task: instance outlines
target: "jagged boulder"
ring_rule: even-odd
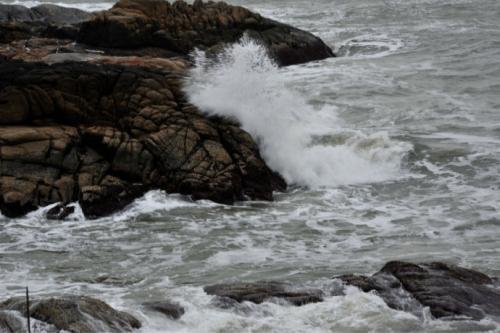
[[[21,6],[0,5],[0,212],[9,217],[20,216],[40,206],[62,203],[48,212],[50,218],[62,219],[72,211],[65,205],[78,200],[86,217],[97,217],[113,213],[147,191],[157,189],[189,195],[194,199],[209,199],[223,204],[246,199],[271,200],[273,191],[286,189],[285,181],[265,164],[254,140],[233,121],[216,117],[209,117],[188,102],[182,87],[187,71],[192,65],[187,58],[192,49],[198,48],[217,53],[225,44],[235,42],[245,34],[262,41],[281,66],[334,56],[331,49],[318,38],[306,32],[262,17],[244,8],[221,3],[195,1],[193,5],[180,1],[172,3],[161,0],[121,0],[111,9],[96,14],[52,5],[43,5],[29,9]]]
[[[120,0],[110,10],[99,13],[82,24],[78,37],[78,41],[91,45],[108,48],[135,49],[149,47],[158,48],[170,51],[172,55],[186,56],[196,48],[204,50],[218,48],[223,44],[237,42],[244,34],[263,42],[280,65],[290,65],[334,56],[332,50],[314,35],[296,28],[265,18],[242,7],[229,5],[222,2],[204,2],[197,0],[191,5],[183,1],[168,2],[161,0]]]
[[[194,199],[208,199],[223,203],[231,203],[245,198],[271,200],[273,190],[284,190],[286,185],[280,176],[270,170],[260,156],[258,148],[252,138],[236,124],[222,118],[209,118],[188,102],[182,90],[182,80],[188,65],[185,61],[179,60],[109,57],[103,57],[85,62],[65,62],[48,65],[36,62],[5,61],[0,63],[0,210],[4,215],[13,217],[22,215],[35,208],[57,202],[67,203],[79,200],[86,217],[96,217],[110,214],[128,204],[146,191],[156,189],[189,195]]]
[[[30,316],[42,322],[52,325],[58,329],[74,333],[122,332],[128,332],[141,327],[141,323],[134,317],[127,313],[115,310],[107,304],[99,300],[90,297],[82,296],[60,296],[62,297],[52,298],[34,299],[30,300]],[[26,316],[26,302],[24,297],[12,298],[0,304],[0,310],[7,311],[18,311],[22,316]],[[15,323],[19,326],[17,322],[10,321],[10,328]],[[0,325],[2,324],[1,317],[0,318]],[[11,331],[16,332],[16,328]]]
[[[245,301],[260,304],[271,299],[280,299],[288,302],[294,305],[299,306],[311,303],[315,303],[323,301],[323,294],[321,290],[317,289],[309,289],[299,288],[286,283],[274,281],[262,281],[264,282],[246,283],[232,283],[212,285],[204,288],[205,292],[210,295],[214,295],[223,299],[229,299],[239,303]]]
[[[433,316],[437,318],[446,317],[456,319],[462,316],[478,320],[482,319],[485,315],[500,316],[500,291],[492,285],[498,282],[483,273],[448,264],[437,262],[426,264],[415,264],[396,261],[388,263],[377,273],[370,277],[351,275],[338,277],[349,285],[356,286],[366,292],[373,291],[380,295],[390,307],[400,310],[411,311],[412,304],[419,304],[430,309]]]

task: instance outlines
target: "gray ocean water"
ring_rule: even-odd
[[[315,33],[335,49],[340,57],[282,69],[275,67],[260,46],[247,39],[229,49],[226,63],[211,68],[195,67],[185,87],[193,103],[208,111],[236,117],[259,140],[265,159],[293,184],[287,193],[277,193],[275,202],[251,202],[228,206],[192,201],[180,196],[151,192],[119,214],[95,221],[86,221],[78,211],[68,222],[45,221],[42,209],[16,221],[0,217],[0,299],[21,294],[27,284],[33,294],[66,293],[93,295],[140,317],[146,332],[500,332],[500,324],[490,317],[478,322],[454,322],[431,319],[424,310],[422,317],[390,309],[375,295],[348,289],[345,295],[328,297],[325,302],[296,307],[268,303],[242,311],[215,308],[201,286],[226,281],[284,280],[329,289],[336,286],[331,276],[347,273],[374,273],[389,260],[446,261],[500,277],[500,2],[496,0],[230,0],[268,16]],[[187,309],[181,321],[172,321],[140,309],[141,302],[166,298],[177,301]],[[53,2],[93,10],[109,8],[114,1],[60,0]],[[40,1],[4,0],[0,2],[34,5]],[[196,55],[202,64],[203,54]]]

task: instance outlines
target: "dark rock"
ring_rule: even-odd
[[[221,3],[196,1],[193,6],[181,1],[171,3],[161,0],[121,0],[110,10],[98,13],[87,13],[79,10],[51,5],[43,5],[31,8],[0,4],[0,183],[0,212],[10,217],[21,216],[38,207],[56,203],[64,205],[50,212],[49,217],[61,219],[70,212],[61,207],[78,200],[86,217],[97,217],[110,214],[124,207],[146,191],[156,189],[188,195],[195,200],[206,199],[228,204],[245,199],[272,200],[273,192],[286,189],[285,180],[266,165],[254,140],[235,123],[220,117],[209,117],[188,102],[182,87],[191,63],[186,58],[194,48],[215,52],[247,35],[263,43],[280,65],[289,65],[333,56],[332,50],[318,38],[306,32],[262,17],[244,8]]]
[[[317,289],[304,289],[296,288],[288,284],[280,282],[257,282],[255,283],[233,283],[213,285],[205,287],[204,290],[207,294],[217,296],[223,298],[228,298],[238,302],[242,302],[246,301],[260,304],[273,298],[282,299],[294,305],[299,306],[310,303],[314,303],[323,301],[323,294],[321,290]]]
[[[75,207],[62,204],[59,204],[47,211],[46,216],[47,219],[52,220],[63,220],[70,215],[74,213],[75,209]]]
[[[0,43],[9,43],[16,40],[29,39],[36,36],[41,37],[46,37],[71,38],[76,39],[78,30],[77,23],[90,19],[94,14],[77,9],[58,6],[50,4],[43,4],[32,8],[16,5],[10,5],[0,4]]]
[[[338,277],[347,284],[356,286],[366,292],[375,291],[383,298],[390,307],[400,310],[408,310],[408,300],[419,303],[423,306],[429,307],[433,316],[437,318],[446,317],[455,318],[463,316],[478,320],[487,315],[500,316],[500,291],[492,287],[493,279],[482,273],[460,267],[437,262],[426,264],[416,264],[394,261],[386,264],[381,271],[370,277],[349,275]],[[402,297],[407,299],[402,302]]]
[[[265,18],[242,7],[232,6],[222,2],[214,3],[197,1],[193,6],[179,0],[172,4],[162,0],[119,0],[112,9],[98,14],[82,24],[79,34],[78,41],[100,47],[113,48],[136,49],[150,47],[165,49],[180,56],[186,56],[196,48],[204,50],[216,48],[223,44],[236,42],[245,34],[263,43],[280,65],[290,65],[328,58],[334,56],[333,51],[318,38],[309,33],[281,23]]]
[[[81,56],[85,62],[64,62],[64,55],[58,58],[40,51],[38,55],[51,58],[52,66],[37,62],[5,61],[0,64],[0,105],[2,113],[0,120],[0,211],[11,217],[20,216],[37,207],[59,202],[67,204],[78,200],[86,217],[97,217],[110,214],[122,208],[148,190],[157,189],[189,195],[194,199],[207,199],[223,203],[232,203],[236,200],[248,199],[271,200],[273,191],[286,189],[286,185],[282,178],[271,170],[262,159],[257,146],[248,133],[222,118],[210,119],[187,101],[182,90],[182,81],[189,65],[186,61],[153,58],[92,56],[73,54],[75,59]]]
[[[42,22],[60,25],[78,23],[91,18],[93,14],[82,10],[49,4],[44,4],[29,8],[18,5],[12,5],[0,4],[0,22]]]
[[[54,325],[57,329],[77,333],[118,332],[127,332],[141,327],[141,323],[134,317],[124,312],[115,310],[105,303],[99,300],[93,298],[82,296],[65,296],[56,298],[34,299],[30,301],[30,313],[31,317],[46,323]],[[24,317],[26,314],[26,305],[24,297],[10,299],[0,304],[0,310],[12,310],[20,312]]]
[[[35,17],[32,11],[28,8],[24,6],[18,5],[14,5],[0,4],[0,22],[11,22],[15,21],[24,22],[34,21]]]
[[[143,306],[152,311],[159,312],[172,319],[180,319],[185,312],[185,309],[180,305],[176,303],[167,302],[161,301],[157,301],[159,302],[151,302],[143,303]]]
[[[56,25],[69,25],[77,23],[82,22],[91,18],[94,14],[89,12],[74,8],[70,8],[51,4],[41,4],[30,9],[35,19],[41,21]]]

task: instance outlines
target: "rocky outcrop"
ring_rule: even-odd
[[[263,42],[280,65],[289,65],[327,58],[333,56],[332,50],[318,38],[309,33],[263,17],[239,6],[232,6],[222,2],[204,2],[197,0],[191,5],[183,1],[178,1],[171,3],[160,0],[119,0],[112,9],[98,14],[91,19],[83,23],[78,36],[79,41],[90,45],[123,49],[151,47],[170,51],[173,55],[186,56],[196,48],[203,49],[220,48],[223,44],[237,42],[244,34]]]
[[[430,309],[433,316],[437,318],[446,317],[459,320],[459,315],[474,319],[482,319],[485,315],[500,316],[500,290],[494,287],[495,280],[479,272],[455,266],[437,262],[426,264],[415,264],[394,261],[388,263],[377,273],[370,277],[363,276],[349,275],[338,277],[347,284],[355,286],[366,292],[373,291],[382,297],[391,308],[408,311],[412,304],[419,304]]]
[[[187,58],[194,47],[216,52],[226,44],[234,42],[246,34],[264,43],[280,64],[285,65],[326,58],[333,55],[330,49],[318,38],[308,33],[262,17],[243,8],[220,3],[196,1],[192,6],[180,1],[171,4],[161,0],[121,0],[109,11],[91,14],[74,9],[45,5],[29,9],[21,6],[0,5],[0,212],[9,217],[20,216],[40,206],[61,203],[47,212],[50,219],[64,219],[72,210],[67,203],[79,201],[86,217],[98,217],[118,211],[146,191],[156,189],[189,195],[194,199],[207,199],[223,203],[247,199],[271,200],[273,191],[286,189],[285,181],[270,169],[262,159],[252,137],[231,120],[207,116],[188,102],[182,89],[183,81],[191,64]]]
[[[195,48],[209,51],[220,50],[225,44],[236,42],[245,34],[265,45],[279,65],[289,65],[324,59],[335,55],[331,49],[319,38],[305,31],[265,18],[242,7],[229,5],[222,2],[209,2],[195,1],[192,5],[182,1],[169,2],[162,0],[120,0],[109,10],[96,13],[88,13],[81,10],[50,5],[42,5],[31,8],[15,5],[0,5],[0,43],[8,43],[18,40],[25,40],[35,37],[56,38],[61,39],[68,38],[111,55],[142,55],[168,57],[178,56],[187,58]]]
[[[181,88],[183,75],[188,63],[181,60],[104,57],[85,62],[67,62],[52,64],[5,61],[0,64],[0,103],[2,114],[0,122],[0,209],[6,216],[19,216],[37,207],[57,202],[67,203],[79,200],[86,217],[104,216],[122,208],[147,190],[156,189],[189,195],[194,199],[208,199],[223,203],[231,203],[245,198],[271,200],[273,190],[283,190],[286,186],[282,178],[270,170],[260,156],[257,146],[250,136],[235,124],[223,119],[209,118],[188,102]]]
[[[266,301],[273,299],[283,300],[294,305],[299,306],[311,303],[315,303],[323,301],[323,294],[321,290],[317,289],[305,289],[296,287],[286,283],[280,282],[273,281],[269,282],[243,283],[233,283],[213,285],[205,287],[204,290],[208,295],[214,295],[223,299],[229,299],[239,303],[245,301],[260,304]]]
[[[30,316],[44,323],[52,325],[58,330],[62,330],[74,333],[120,332],[128,332],[141,327],[141,323],[136,318],[129,314],[114,309],[107,304],[99,300],[93,298],[82,296],[64,296],[55,298],[34,299],[30,301]],[[8,313],[17,312],[26,317],[26,303],[24,297],[10,299],[0,304],[1,313]],[[20,322],[11,320],[6,325],[13,332],[19,332]],[[2,326],[2,318],[0,315],[0,329]]]
[[[235,42],[245,34],[261,41],[280,64],[285,65],[326,58],[333,55],[330,49],[318,38],[308,33],[262,17],[243,8],[220,3],[197,1],[191,5],[178,1],[171,4],[162,0],[120,0],[111,10],[92,14],[73,9],[44,5],[29,9],[21,6],[0,5],[0,212],[9,217],[20,216],[40,206],[62,203],[48,212],[49,219],[63,219],[73,210],[65,204],[78,200],[86,217],[104,216],[122,208],[146,191],[156,189],[189,195],[194,199],[209,199],[223,204],[246,199],[271,200],[273,191],[286,189],[285,181],[265,164],[253,139],[232,120],[209,117],[188,102],[182,89],[183,81],[191,64],[187,58],[195,47],[215,53],[228,43]]]

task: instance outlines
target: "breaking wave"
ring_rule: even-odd
[[[187,81],[185,89],[192,103],[208,114],[224,116],[237,120],[257,141],[263,156],[271,168],[281,173],[289,183],[314,188],[383,181],[401,176],[401,162],[411,148],[410,144],[392,140],[386,132],[366,134],[356,130],[342,127],[342,121],[337,117],[335,109],[331,106],[316,108],[308,102],[306,98],[287,85],[287,80],[283,72],[268,55],[265,47],[247,37],[243,37],[240,42],[229,46],[216,57],[211,57],[201,50],[193,53],[195,64]]]

